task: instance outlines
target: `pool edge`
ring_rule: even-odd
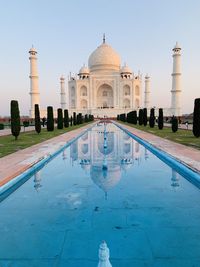
[[[135,134],[132,133],[122,125],[114,121],[112,121],[116,126],[125,132],[131,137],[146,148],[161,160],[180,174],[199,188],[200,188],[200,172],[197,170],[186,164],[185,162],[181,161],[172,155],[165,151],[159,148],[145,140],[141,138]]]

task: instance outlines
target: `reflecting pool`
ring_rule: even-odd
[[[113,267],[196,267],[200,266],[200,190],[192,184],[113,124],[98,124],[86,133],[45,166],[25,183],[0,203],[0,267],[97,267],[98,261],[98,248],[102,240],[106,241],[110,251],[110,261]]]

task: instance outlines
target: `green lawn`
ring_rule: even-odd
[[[49,132],[45,129],[42,129],[41,133],[37,134],[35,131],[25,132],[20,133],[18,140],[15,141],[15,139],[12,135],[2,136],[0,138],[0,157],[3,157],[7,155],[23,149],[39,143],[59,135],[73,130],[81,127],[89,123],[85,123],[83,124],[74,126],[66,128],[59,130],[55,127],[55,129],[53,132]]]
[[[140,130],[153,134],[158,136],[175,142],[180,143],[184,145],[192,147],[200,150],[200,138],[195,138],[191,130],[177,129],[179,130],[175,133],[173,133],[170,127],[165,127],[161,130],[158,129],[158,126],[153,127],[155,128],[151,128],[148,126],[144,126],[134,125],[127,123],[123,123]]]

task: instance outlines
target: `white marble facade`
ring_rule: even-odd
[[[126,113],[135,109],[137,109],[142,105],[141,100],[141,79],[140,75],[135,75],[127,65],[121,66],[120,56],[114,50],[111,46],[106,43],[104,38],[102,44],[89,56],[88,67],[83,66],[75,77],[70,76],[68,83],[68,87],[69,99],[68,103],[69,107],[69,111],[71,114],[74,112],[85,114],[92,114],[96,117],[115,117],[119,114],[124,112]]]

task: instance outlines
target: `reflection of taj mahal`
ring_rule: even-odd
[[[125,111],[128,112],[141,106],[141,79],[140,75],[134,75],[130,68],[125,65],[121,67],[120,57],[113,49],[112,47],[105,42],[105,36],[103,42],[90,56],[88,62],[88,69],[85,65],[81,68],[77,77],[70,77],[68,84],[69,96],[69,107],[70,113],[74,111],[84,113],[92,113],[95,117],[97,116],[101,117],[106,116],[116,117],[116,115]]]
[[[89,172],[92,180],[104,191],[107,192],[111,188],[117,184],[121,178],[121,171],[125,170],[129,167],[134,164],[134,161],[138,161],[140,157],[140,145],[125,133],[112,124],[107,124],[106,129],[102,126],[96,126],[92,131],[89,131],[85,134],[76,142],[71,145],[70,150],[70,156],[73,161],[79,161],[81,167]],[[105,146],[105,139],[106,141],[106,149]],[[106,168],[103,167],[106,163]]]

